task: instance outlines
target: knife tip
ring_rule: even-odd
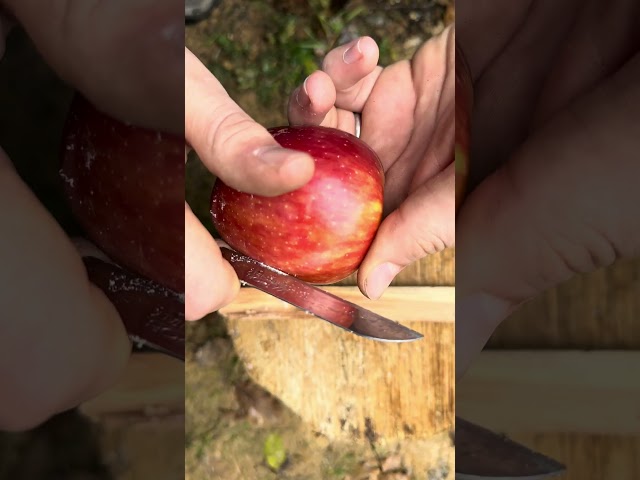
[[[360,333],[353,331],[352,332],[362,337],[386,343],[407,343],[417,341],[423,339],[424,337],[423,335],[416,332],[409,334],[401,336],[390,338],[391,337],[374,336]]]

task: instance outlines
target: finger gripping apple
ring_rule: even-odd
[[[363,142],[354,136],[336,129],[313,126],[272,127],[269,131],[282,147],[309,153],[315,161],[315,174],[306,185],[292,192],[274,197],[266,197],[239,192],[217,179],[214,185],[211,198],[211,214],[214,225],[223,240],[236,250],[261,262],[311,283],[330,284],[342,280],[357,270],[373,240],[382,218],[384,179],[383,167],[376,153]]]

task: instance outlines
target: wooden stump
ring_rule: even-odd
[[[100,443],[104,460],[115,480],[133,480],[143,478],[152,478],[160,480],[182,478],[184,473],[185,417],[184,363],[160,353],[135,353],[131,357],[126,369],[117,384],[97,397],[80,406],[80,411],[100,427]]]
[[[450,287],[391,287],[380,301],[371,301],[365,298],[355,286],[325,287],[331,293],[397,321],[423,334],[425,338],[419,341],[401,344],[384,343],[361,338],[307,314],[277,299],[252,288],[242,288],[237,300],[219,312],[225,317],[236,348],[253,380],[275,395],[319,432],[332,439],[370,440],[428,439],[453,427],[454,418],[454,289]]]
[[[640,478],[639,454],[640,450],[640,419],[638,407],[640,394],[636,381],[640,358],[640,259],[617,262],[610,267],[573,278],[523,306],[501,325],[488,343],[488,348],[472,366],[457,388],[457,410],[459,415],[486,427],[506,434],[511,438],[566,465],[568,471],[557,480],[610,479],[623,480]]]

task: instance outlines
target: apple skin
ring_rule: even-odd
[[[456,211],[458,210],[465,198],[467,191],[467,186],[470,166],[469,161],[470,128],[471,114],[473,106],[473,86],[470,72],[463,53],[461,49],[456,45],[455,97],[455,161],[456,183]]]
[[[176,292],[184,292],[184,164],[185,140],[171,135],[124,124],[100,112],[81,96],[76,96],[72,102],[63,133],[61,174],[64,191],[73,213],[89,239],[118,264]]]
[[[355,136],[333,128],[310,126],[291,126],[268,129],[281,146],[310,154],[315,162],[314,176],[306,185],[292,192],[274,197],[252,195],[232,189],[218,178],[214,185],[211,198],[211,212],[213,223],[223,240],[236,250],[274,268],[313,284],[330,284],[342,280],[357,270],[373,240],[381,221],[383,209],[384,172],[381,162],[373,150]]]

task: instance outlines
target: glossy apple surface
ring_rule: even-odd
[[[274,197],[264,197],[236,191],[217,179],[212,192],[211,211],[213,222],[220,236],[234,249],[266,264],[311,283],[330,284],[343,279],[357,270],[373,239],[381,221],[383,205],[384,172],[378,156],[363,142],[354,136],[336,129],[311,126],[276,127],[269,130],[278,143],[284,147],[309,153],[315,160],[315,173],[308,184],[292,192]]]
[[[61,177],[72,211],[84,230],[87,237],[118,264],[177,292],[184,292],[184,140],[166,134],[127,125],[102,114],[81,97],[76,97],[72,103],[63,136]]]
[[[469,161],[470,127],[471,115],[473,104],[473,89],[471,75],[462,51],[456,46],[456,61],[455,84],[456,93],[455,106],[455,161],[456,183],[456,210],[460,207],[466,194],[470,166]]]

